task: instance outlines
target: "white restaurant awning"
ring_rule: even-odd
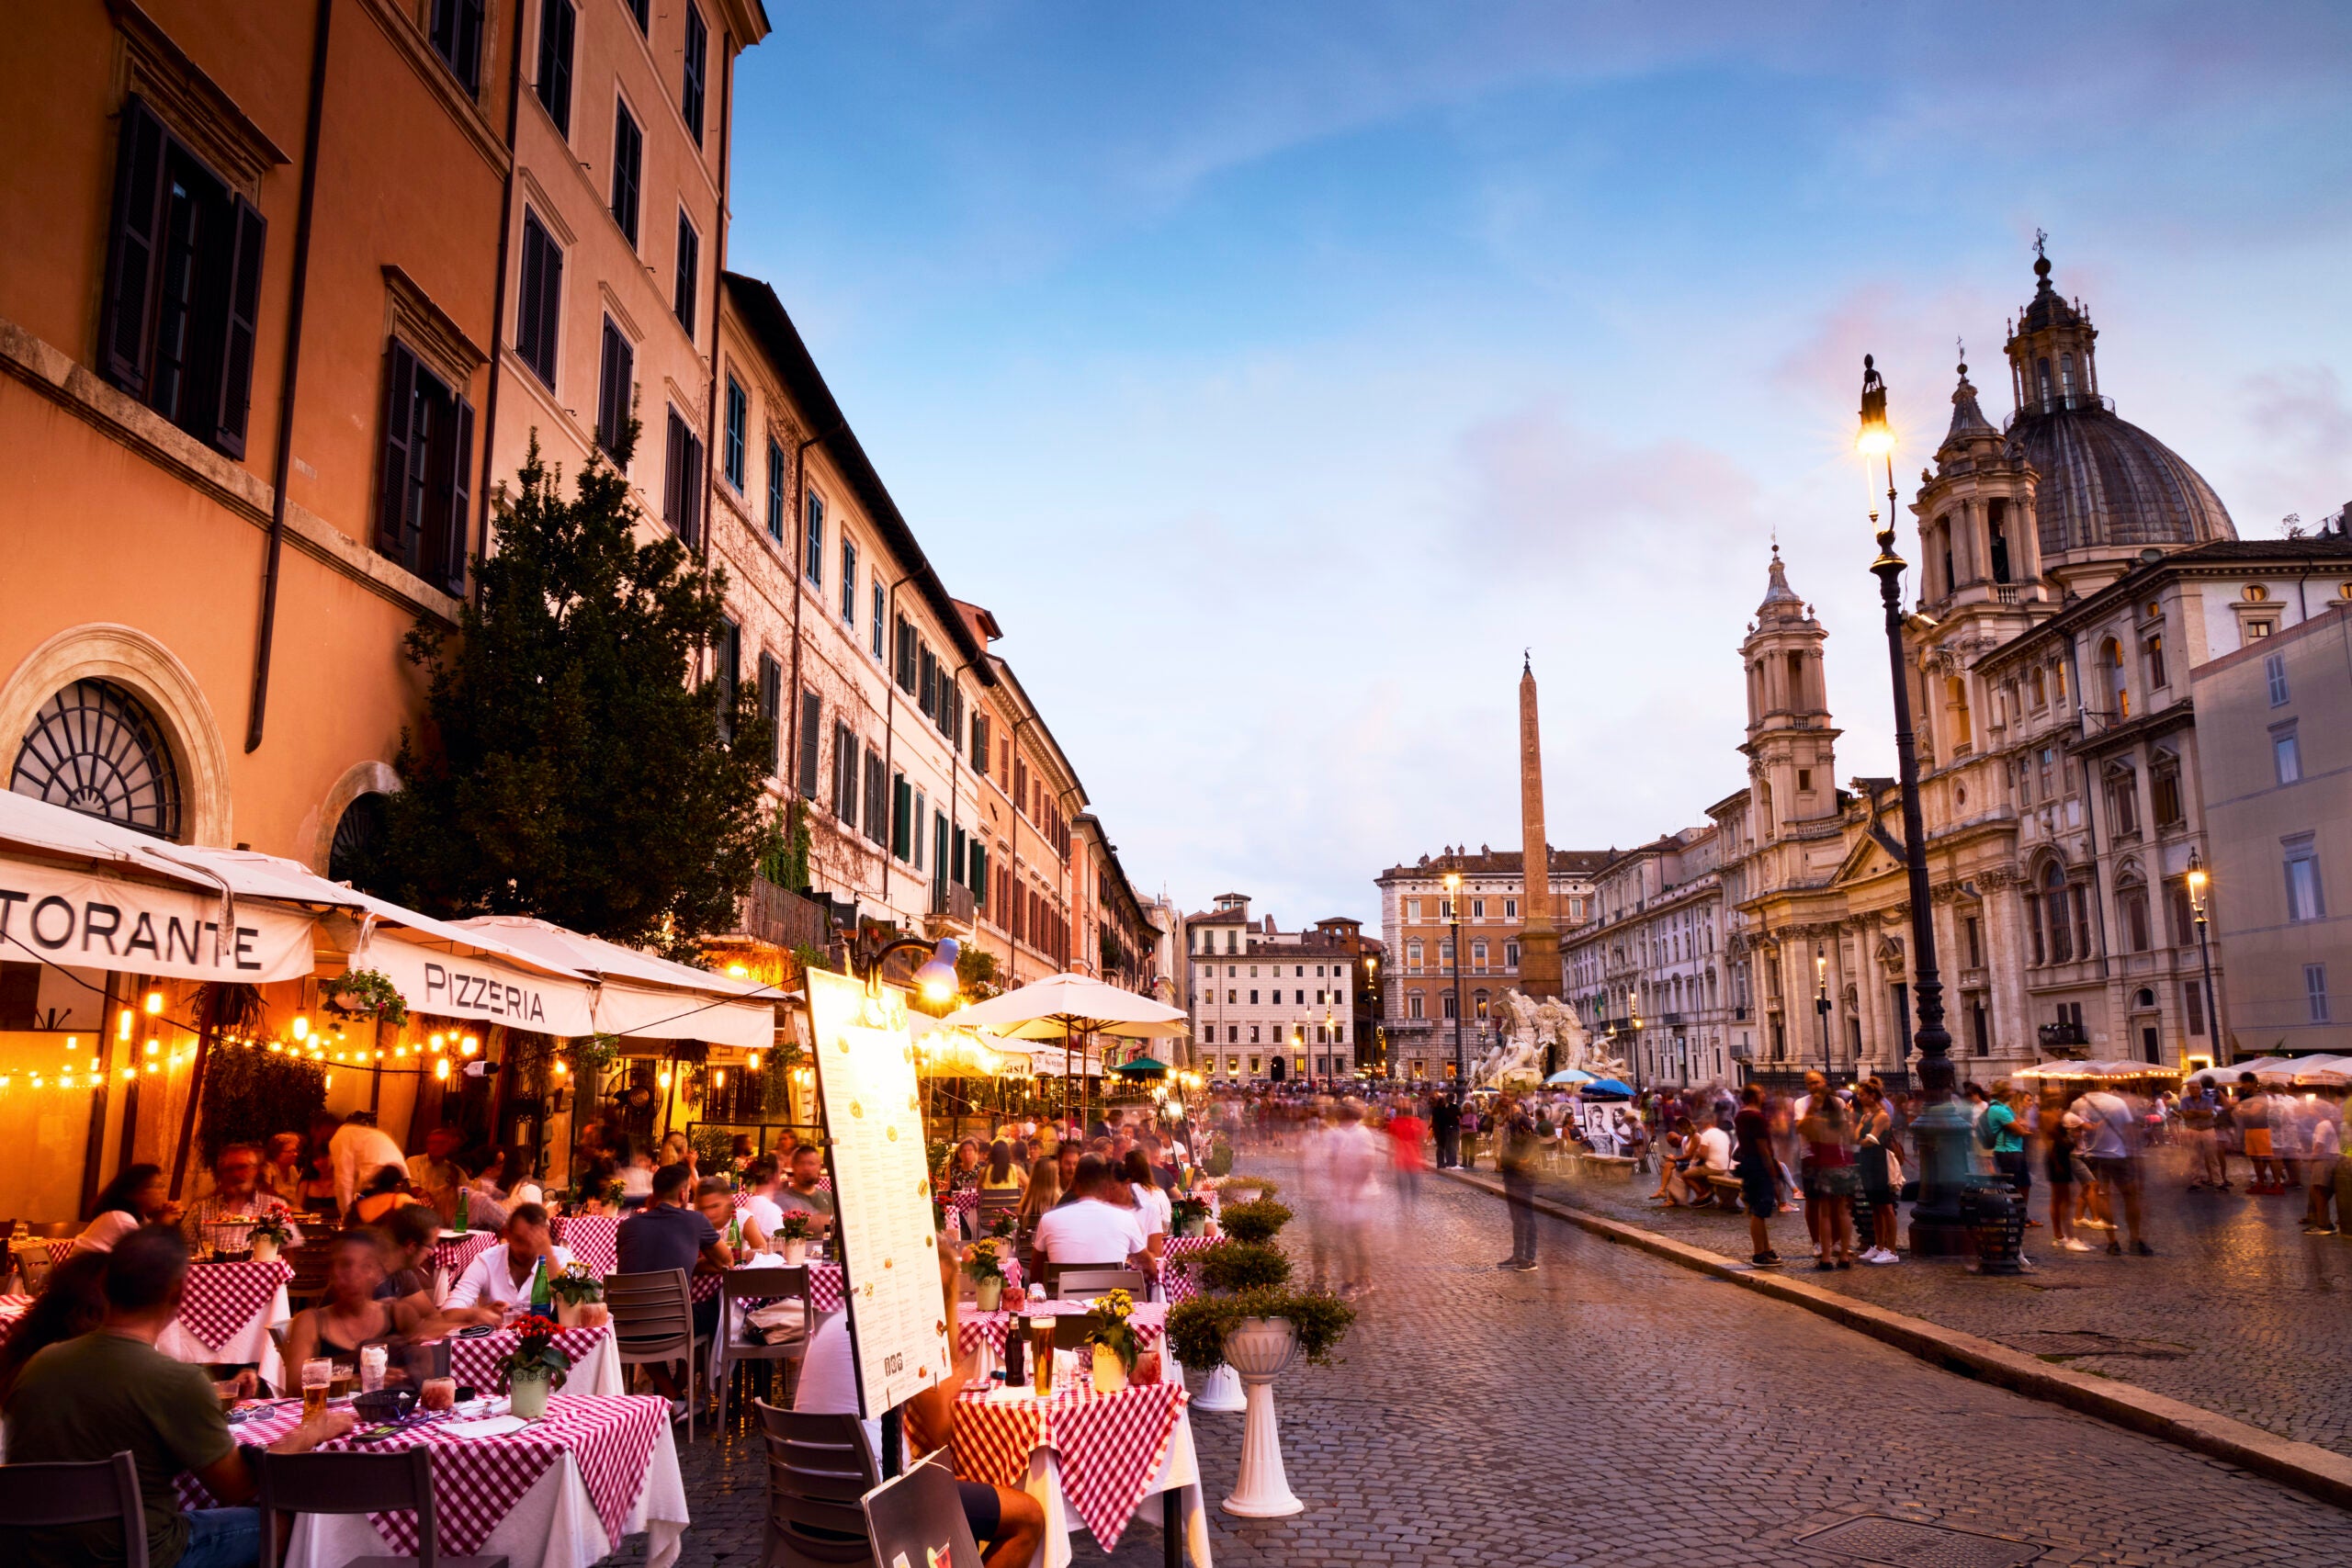
[[[594,1016],[598,1031],[616,1035],[668,1040],[690,1039],[750,1050],[769,1050],[774,1044],[777,995],[772,987],[696,969],[527,917],[491,915],[455,923],[457,931],[481,935],[548,964],[593,976],[598,982]]]

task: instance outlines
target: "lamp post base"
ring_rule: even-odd
[[[1912,1210],[1910,1232],[1912,1255],[1922,1258],[1973,1256],[1974,1240],[1961,1213],[1960,1194],[1968,1178],[1975,1173],[1970,1146],[1975,1133],[1969,1114],[1962,1101],[1945,1098],[1929,1106],[1912,1125],[1922,1165],[1920,1196]]]

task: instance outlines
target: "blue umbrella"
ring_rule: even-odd
[[[1546,1086],[1569,1086],[1595,1083],[1594,1076],[1581,1069],[1571,1067],[1560,1070],[1544,1080]]]
[[[1611,1096],[1630,1099],[1634,1091],[1631,1087],[1620,1080],[1609,1078],[1597,1080],[1584,1086],[1582,1092],[1588,1098],[1595,1096]]]

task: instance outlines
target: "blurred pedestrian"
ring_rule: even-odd
[[[1497,1266],[1517,1271],[1533,1271],[1536,1268],[1536,1226],[1533,1204],[1538,1146],[1532,1120],[1514,1098],[1500,1101],[1497,1127],[1497,1166],[1502,1176],[1512,1231],[1512,1255]]]
[[[2095,1089],[2079,1098],[2070,1109],[2082,1123],[2082,1141],[2085,1156],[2109,1199],[2111,1214],[2118,1199],[2133,1251],[2142,1256],[2155,1256],[2143,1235],[2138,1141],[2140,1134],[2137,1116],[2127,1100],[2111,1089]],[[2118,1256],[2124,1251],[2119,1234],[2110,1232],[2108,1253]]]
[[[1779,1186],[1770,1143],[1770,1122],[1765,1111],[1762,1087],[1750,1083],[1742,1091],[1741,1105],[1734,1119],[1735,1146],[1734,1169],[1739,1178],[1752,1246],[1752,1262],[1758,1267],[1777,1267],[1783,1260],[1770,1244],[1768,1221],[1779,1208]]]

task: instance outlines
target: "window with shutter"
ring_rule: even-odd
[[[773,540],[781,544],[785,537],[786,526],[785,505],[786,487],[785,457],[780,444],[771,437],[766,446],[767,505],[766,525]]]
[[[804,690],[801,698],[801,710],[799,725],[799,750],[797,784],[799,793],[804,798],[814,799],[819,787],[822,704],[817,693]]]
[[[845,625],[854,629],[856,622],[858,551],[854,543],[844,535],[841,542],[841,613]]]
[[[748,397],[739,382],[730,375],[727,380],[724,458],[726,477],[730,487],[740,494],[743,492],[747,480],[747,445]]]
[[[664,519],[682,541],[691,547],[698,546],[704,458],[702,443],[674,408],[669,411],[664,496]]]
[[[691,340],[696,339],[699,261],[699,236],[683,208],[678,214],[673,299],[673,311]]]
[[[682,77],[681,111],[691,134],[698,146],[703,140],[707,65],[707,29],[696,7],[690,2],[686,5]]]
[[[572,0],[542,0],[536,90],[541,103],[561,135],[568,139],[570,130],[576,12]]]
[[[989,773],[991,745],[989,716],[984,713],[975,713],[972,717],[971,725],[970,764],[976,773],[985,777]]]
[[[556,347],[560,316],[563,259],[561,252],[535,212],[526,207],[525,211],[515,343],[517,355],[550,390],[556,379]]]
[[[987,847],[984,842],[975,838],[969,846],[968,878],[967,885],[973,892],[976,906],[985,913],[990,907],[989,894],[990,883]]]
[[[937,660],[928,647],[918,645],[918,707],[927,716],[935,714],[937,698]]]
[[[865,826],[866,836],[878,846],[887,843],[888,830],[888,778],[886,764],[880,753],[869,745],[865,749]]]
[[[812,585],[822,586],[825,527],[825,505],[822,496],[811,491],[808,495],[806,505],[804,574]]]
[[[616,102],[615,138],[610,204],[612,213],[633,249],[639,243],[639,193],[643,151],[643,134],[625,102]]]
[[[780,771],[782,734],[781,688],[782,671],[780,663],[772,656],[763,651],[759,660],[759,692],[762,716],[768,727],[768,767],[772,777]]]
[[[871,607],[869,621],[872,656],[879,662],[885,656],[887,592],[878,571],[874,574],[870,589]]]
[[[379,551],[447,592],[463,593],[470,501],[471,451],[475,411],[434,373],[424,367],[409,346],[395,339],[389,345],[376,538]]]
[[[632,344],[608,316],[604,321],[596,433],[597,443],[607,455],[616,458],[628,436],[628,428],[633,418],[635,391]]]
[[[99,333],[98,367],[109,381],[196,438],[235,458],[244,456],[261,274],[266,238],[266,221],[164,127],[141,98],[133,94],[124,102]]]
[[[732,618],[723,618],[713,644],[714,664],[713,682],[719,732],[722,738],[731,740],[741,671],[741,626]]]
[[[858,821],[858,741],[847,726],[837,720],[834,726],[833,809],[837,818],[854,830]]]
[[[908,860],[911,852],[911,822],[912,791],[909,782],[902,773],[894,775],[892,781],[890,841],[893,856],[902,861]]]
[[[430,43],[470,96],[479,95],[481,50],[483,28],[483,0],[434,0],[429,32]]]

